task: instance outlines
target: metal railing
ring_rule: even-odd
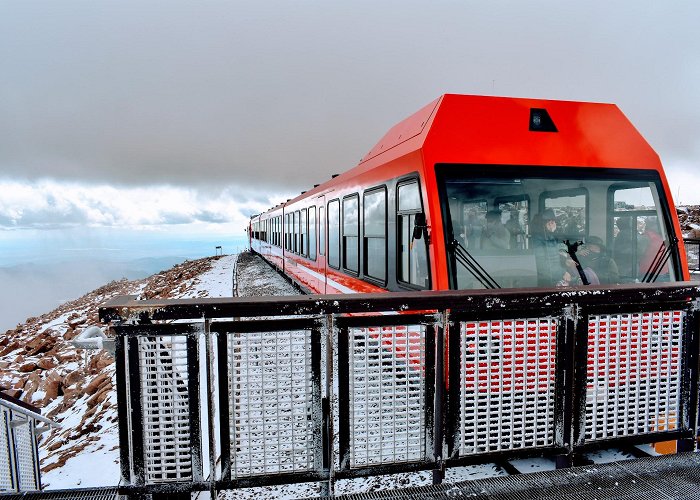
[[[686,283],[602,288],[447,292],[145,301],[123,296],[100,309],[102,321],[111,321],[116,340],[117,386],[120,415],[121,467],[125,493],[212,490],[323,480],[331,490],[336,479],[429,469],[438,483],[447,467],[533,456],[555,456],[559,465],[570,465],[578,454],[597,447],[678,440],[680,449],[694,449],[698,434],[698,340],[700,287]]]
[[[684,242],[688,264],[688,266],[691,272],[700,272],[700,239],[685,238]]]
[[[41,489],[41,480],[37,442],[37,436],[51,426],[58,426],[54,422],[41,416],[38,409],[4,394],[0,392],[0,493],[7,492],[34,491]]]

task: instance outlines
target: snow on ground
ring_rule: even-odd
[[[191,287],[188,291],[178,296],[177,298],[227,297],[231,297],[233,289],[233,273],[238,255],[226,255],[212,262],[212,267],[192,280]]]

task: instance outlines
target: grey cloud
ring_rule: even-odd
[[[288,2],[279,0],[258,3],[116,2],[22,2],[18,0],[0,4],[0,172],[8,176],[49,177],[135,185],[158,183],[204,186],[244,186],[297,192],[355,165],[389,127],[444,92],[474,93],[616,102],[663,157],[682,157],[689,163],[700,161],[700,108],[696,90],[700,85],[700,40],[696,35],[695,19],[700,18],[700,4],[688,1],[640,6],[637,2],[486,2]]]

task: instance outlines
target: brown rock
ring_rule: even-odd
[[[78,370],[74,370],[76,371],[71,372],[64,378],[63,385],[67,387],[72,386],[77,384],[82,385],[85,379],[85,376],[82,371]]]
[[[44,356],[38,361],[37,366],[40,368],[44,370],[49,370],[57,366],[56,362],[52,357],[48,356]]]
[[[102,373],[93,379],[85,388],[84,392],[90,395],[95,394],[100,388],[100,386],[110,381],[110,377],[107,373]]]
[[[36,362],[31,361],[26,363],[25,363],[20,366],[19,369],[20,372],[23,373],[33,372],[37,367],[38,366]]]
[[[111,389],[111,385],[107,390],[103,390],[95,394],[87,400],[86,404],[88,408],[92,408],[97,405],[103,402],[108,398]]]
[[[35,372],[31,372],[25,381],[24,386],[24,392],[23,397],[24,401],[31,402],[33,394],[37,391],[41,383],[41,377],[38,372],[34,371]]]
[[[0,351],[0,357],[10,353],[20,348],[20,344],[17,341],[9,343],[1,350]]]
[[[54,451],[60,448],[63,444],[61,441],[57,441],[53,443],[46,448],[49,452]]]
[[[68,325],[70,329],[75,330],[77,326],[84,324],[88,321],[86,317],[81,317],[77,319],[73,319],[68,321]]]
[[[2,392],[6,393],[5,394],[16,399],[20,399],[23,391],[20,389],[10,389]]]
[[[63,338],[67,341],[69,341],[73,339],[78,335],[77,331],[71,328],[69,328],[63,336]]]
[[[56,371],[52,371],[42,380],[39,386],[39,390],[45,392],[45,396],[37,406],[43,407],[58,397],[61,392],[62,384],[62,377]]]
[[[79,355],[73,350],[68,351],[63,353],[57,353],[56,358],[59,363],[63,364],[72,362],[77,361],[81,359]]]

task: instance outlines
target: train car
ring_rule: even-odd
[[[615,104],[445,94],[389,130],[357,166],[250,220],[250,247],[292,279],[304,290],[315,293],[341,293],[420,290],[556,287],[688,280],[689,276],[680,227],[659,157]]]

